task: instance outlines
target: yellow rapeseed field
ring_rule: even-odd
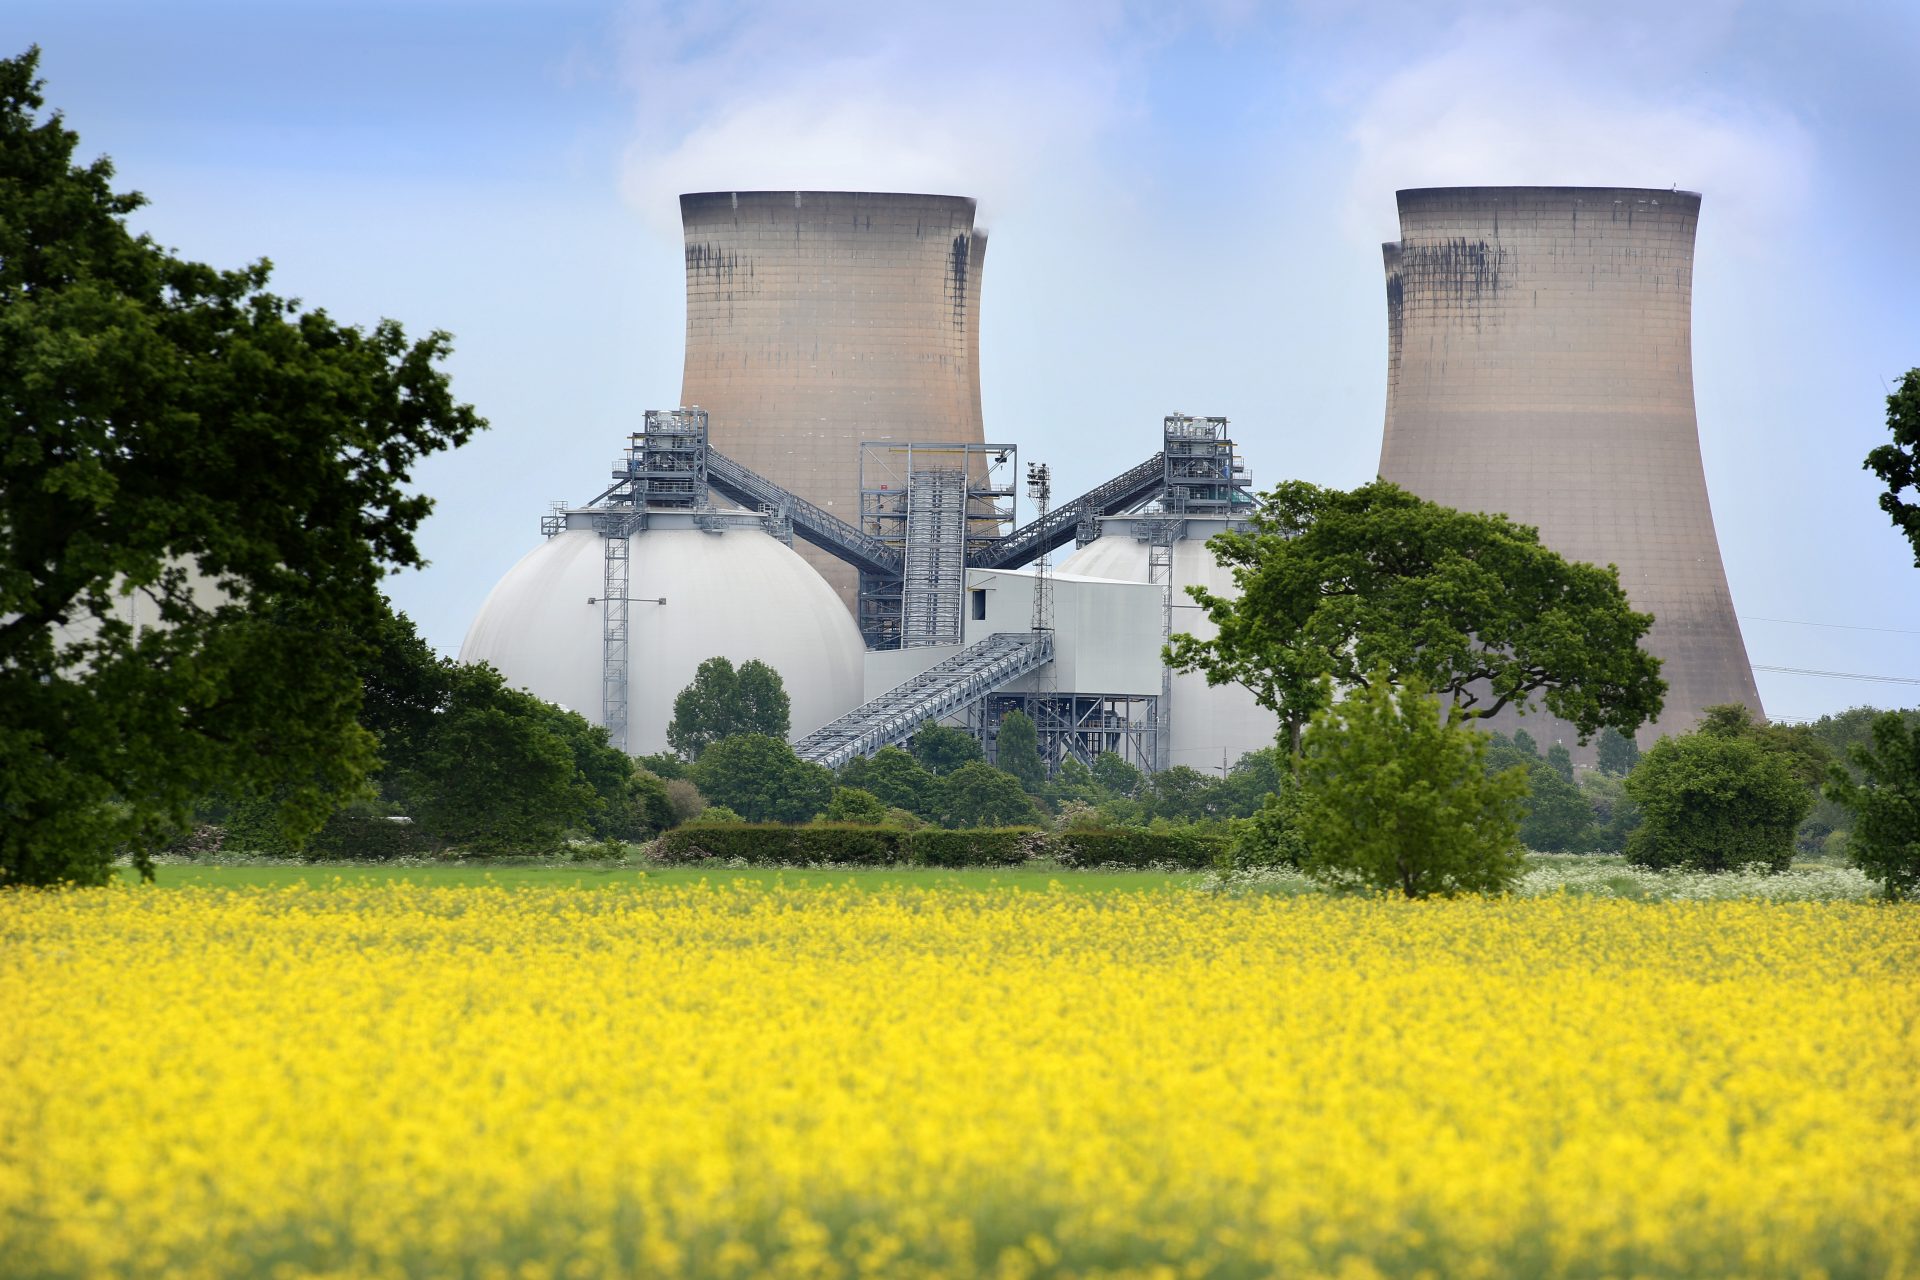
[[[0,893],[0,1274],[41,1275],[952,1276],[1920,1276],[1920,910],[1865,904],[1639,903],[1571,898],[1426,903],[1299,897],[703,887],[648,890],[395,887]]]

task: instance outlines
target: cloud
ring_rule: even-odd
[[[1696,89],[1722,28],[1717,17],[1665,29],[1604,10],[1605,23],[1568,11],[1486,11],[1459,21],[1434,44],[1434,51],[1394,70],[1359,96],[1347,135],[1354,146],[1351,224],[1377,240],[1397,238],[1392,193],[1399,188],[1452,185],[1585,185],[1669,187],[1700,191],[1721,243],[1738,251],[1755,251],[1779,235],[1807,196],[1814,164],[1810,134],[1796,117],[1776,105],[1742,99],[1736,91]]]
[[[1046,0],[935,9],[865,0],[825,7],[758,0],[737,0],[729,5],[645,4],[631,11],[622,68],[637,97],[637,129],[624,159],[623,189],[630,202],[662,226],[677,224],[677,194],[693,190],[798,189],[916,190],[975,195],[990,209],[1017,202],[1039,175],[1079,163],[1128,111],[1127,69],[1135,64],[1144,37],[1119,4]]]

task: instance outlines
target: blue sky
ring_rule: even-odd
[[[1920,7],[1909,3],[1775,4],[1277,4],[978,3],[965,8],[857,0],[820,7],[735,0],[696,5],[432,0],[165,4],[14,0],[0,11],[0,49],[41,45],[50,103],[152,203],[137,224],[182,253],[226,267],[269,256],[279,289],[346,319],[453,331],[455,388],[493,422],[489,433],[417,475],[439,504],[421,539],[433,566],[392,580],[394,598],[449,653],[493,582],[532,545],[547,501],[589,497],[642,411],[677,400],[685,318],[675,197],[680,190],[812,187],[940,191],[976,195],[990,231],[981,358],[988,433],[1054,465],[1058,486],[1074,492],[1152,452],[1160,416],[1174,410],[1230,416],[1259,481],[1364,482],[1377,464],[1384,395],[1384,304],[1378,243],[1395,235],[1395,189],[1457,182],[1678,186],[1704,193],[1695,278],[1695,374],[1703,453],[1729,581],[1755,664],[1920,678],[1920,578],[1858,462],[1884,435],[1887,386],[1920,360],[1920,268],[1912,243],[1920,192]],[[1920,704],[1920,687],[1757,672],[1768,713],[1798,719],[1858,704]]]

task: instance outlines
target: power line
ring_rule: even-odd
[[[1759,671],[1870,682],[1920,685],[1920,678],[1912,677],[1886,676],[1754,664],[1752,670]]]
[[[1764,617],[1756,615],[1741,615],[1742,621],[1759,621],[1834,629],[1841,629],[1907,635],[1920,635],[1920,631],[1894,628],[1877,627]]]

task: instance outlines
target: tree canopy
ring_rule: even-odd
[[[976,759],[961,765],[943,780],[941,790],[943,801],[942,824],[951,828],[998,827],[1029,824],[1038,821],[1038,811],[1018,780],[1012,775]]]
[[[1892,440],[1871,450],[1862,465],[1887,486],[1877,502],[1913,547],[1916,568],[1920,568],[1920,368],[1910,369],[1887,399],[1887,424]]]
[[[1894,711],[1877,716],[1870,725],[1871,745],[1854,744],[1847,754],[1852,771],[1837,764],[1830,767],[1828,796],[1854,814],[1856,820],[1848,847],[1851,858],[1870,877],[1880,882],[1888,899],[1901,899],[1920,892],[1920,725]]]
[[[801,760],[784,740],[767,735],[750,733],[727,736],[706,749],[689,774],[704,797],[752,822],[804,823],[827,808],[831,800],[834,776],[824,766]]]
[[[362,331],[268,292],[268,262],[228,271],[178,258],[125,225],[144,198],[113,190],[111,162],[73,163],[78,140],[56,114],[44,119],[37,50],[0,64],[0,413],[10,425],[0,468],[0,882],[103,879],[117,846],[144,852],[187,823],[196,801],[217,787],[239,796],[274,796],[285,827],[296,836],[316,829],[342,798],[357,793],[374,759],[373,738],[357,724],[361,640],[385,610],[377,585],[389,569],[422,564],[413,536],[432,503],[409,486],[420,457],[462,443],[485,423],[449,392],[445,333],[412,342],[392,320]]]
[[[667,737],[670,746],[689,759],[697,759],[710,745],[735,734],[759,734],[784,740],[790,730],[790,701],[778,672],[757,658],[745,661],[736,669],[728,657],[715,656],[700,663],[693,681],[677,695]]]
[[[1046,782],[1046,772],[1039,752],[1036,724],[1023,711],[1011,710],[1001,719],[997,740],[997,767],[1012,775],[1030,792],[1037,792]]]
[[[1716,873],[1762,862],[1775,871],[1785,871],[1792,861],[1794,832],[1812,805],[1812,793],[1796,775],[1789,754],[1771,749],[1759,736],[1706,728],[1663,740],[1647,751],[1626,782],[1627,793],[1640,808],[1643,821],[1626,842],[1629,862],[1653,869],[1679,868]]]
[[[1300,482],[1283,483],[1261,499],[1249,528],[1216,535],[1207,545],[1233,573],[1239,594],[1232,598],[1189,587],[1218,630],[1214,639],[1175,635],[1168,654],[1177,669],[1203,671],[1211,684],[1239,682],[1277,714],[1292,737],[1323,704],[1326,676],[1341,686],[1363,686],[1379,672],[1396,685],[1415,676],[1450,703],[1456,716],[1474,719],[1537,703],[1576,727],[1583,740],[1609,725],[1628,733],[1659,712],[1665,690],[1657,659],[1640,646],[1653,618],[1630,607],[1614,569],[1568,561],[1540,544],[1536,529],[1496,516],[1459,512],[1421,499],[1390,483],[1377,481],[1347,493]]]
[[[1298,812],[1293,824],[1305,836],[1297,860],[1308,874],[1333,886],[1399,892],[1410,898],[1465,892],[1500,892],[1510,887],[1526,865],[1517,830],[1528,786],[1519,768],[1491,774],[1485,767],[1487,737],[1437,713],[1429,691],[1417,675],[1399,687],[1380,673],[1316,715],[1302,743]]]
[[[979,742],[968,732],[929,720],[920,726],[909,744],[912,755],[925,768],[936,776],[946,776],[969,762],[983,761],[983,752]]]

